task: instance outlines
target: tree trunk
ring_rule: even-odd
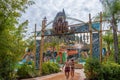
[[[118,42],[117,31],[117,27],[115,17],[116,16],[112,15],[112,24],[111,22],[113,31],[114,44],[114,52],[115,62],[118,63],[118,53],[119,55]]]
[[[111,52],[110,48],[110,44],[106,44],[109,46],[107,46],[108,54],[109,56]]]
[[[54,54],[54,48],[56,47],[53,47],[52,57],[53,61],[54,62],[55,62],[54,59],[55,59]]]

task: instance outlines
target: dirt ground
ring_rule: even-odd
[[[25,79],[21,79],[24,80],[66,80],[64,73],[65,72],[61,72],[57,73],[45,76],[33,78]],[[77,70],[75,71],[75,75],[73,79],[71,79],[71,75],[68,80],[84,80],[85,76],[84,74],[84,70],[82,68],[81,70]]]

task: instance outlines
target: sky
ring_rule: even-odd
[[[40,31],[41,27],[41,23],[44,17],[46,16],[47,20],[47,22],[51,22],[49,21],[54,20],[54,18],[58,12],[62,11],[64,8],[66,15],[66,16],[74,18],[81,20],[85,22],[88,22],[89,18],[89,13],[90,13],[92,17],[93,17],[99,14],[102,10],[102,6],[99,0],[34,0],[35,4],[34,4],[27,9],[25,13],[22,13],[22,15],[20,19],[18,20],[21,22],[25,22],[23,21],[27,20],[29,21],[28,28],[28,35],[32,33],[31,32],[35,31],[34,30],[35,23],[37,26],[37,31]],[[69,23],[72,24],[72,23],[73,22]]]

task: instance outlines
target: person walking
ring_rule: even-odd
[[[71,79],[73,80],[74,76],[75,69],[74,64],[74,59],[72,59],[70,63],[71,68],[70,71],[71,75]]]
[[[69,78],[70,67],[70,63],[68,59],[67,60],[63,66],[65,69],[64,70],[66,78],[66,80],[70,79]],[[63,69],[63,68],[62,67],[62,69]]]
[[[27,64],[32,64],[32,61],[34,61],[34,55],[32,54],[30,49],[27,49],[26,52],[23,57],[23,61],[29,63]]]

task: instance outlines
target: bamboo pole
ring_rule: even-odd
[[[44,42],[44,33],[46,25],[46,17],[45,17],[42,22],[41,37],[40,46],[40,67],[39,65],[40,72],[40,76],[42,73],[42,66],[43,58],[43,54]]]
[[[92,29],[91,18],[91,14],[89,14],[89,26],[90,38],[90,56],[92,59]]]
[[[35,62],[36,63],[36,25],[35,23],[35,28],[34,39],[34,57],[35,59],[34,60]],[[37,65],[35,64],[35,66]]]
[[[100,31],[99,36],[100,48],[100,62],[102,62],[102,12],[100,12]]]

